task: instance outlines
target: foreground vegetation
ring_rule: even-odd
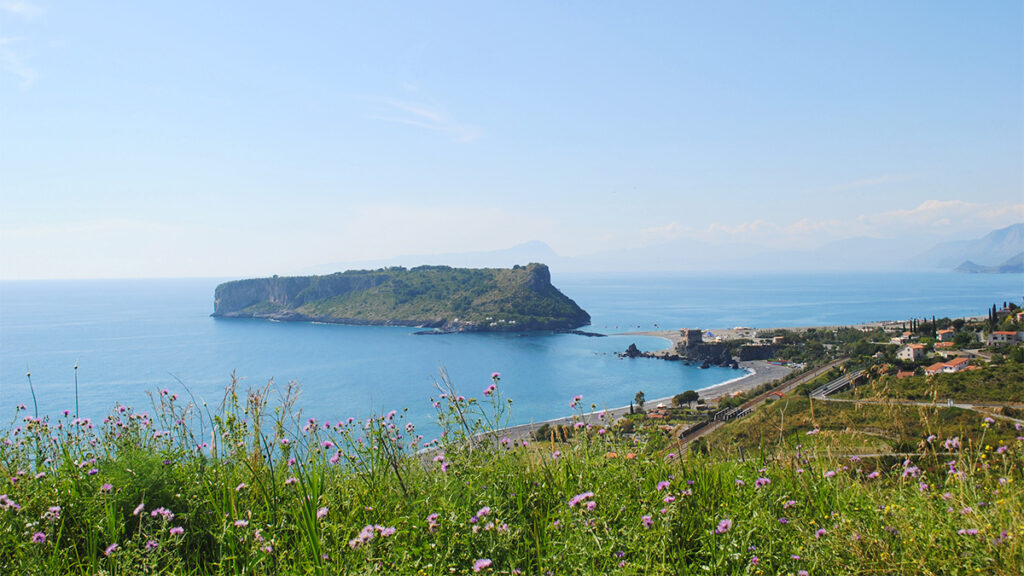
[[[506,422],[508,406],[496,375],[476,399],[462,397],[444,377],[435,401],[442,438],[426,443],[399,412],[362,421],[304,419],[293,407],[296,391],[286,388],[277,404],[270,405],[271,386],[242,393],[234,382],[216,412],[188,404],[171,391],[157,393],[150,413],[119,406],[100,423],[65,413],[51,421],[20,410],[0,446],[0,471],[9,479],[0,500],[0,572],[7,574],[365,574],[596,574],[1015,574],[1024,562],[1024,433],[1004,422],[966,414],[957,425],[977,438],[925,436],[926,428],[910,430],[920,455],[900,459],[851,456],[813,421],[799,422],[769,451],[713,458],[683,453],[659,436],[617,434],[601,416],[583,416],[583,398],[571,399],[579,418],[572,442],[554,444],[514,440],[493,432]]]

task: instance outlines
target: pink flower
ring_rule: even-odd
[[[45,533],[41,532],[36,532],[32,537],[32,543],[42,544],[46,542],[46,537]]]
[[[473,572],[479,572],[491,566],[493,562],[489,559],[479,559],[474,562],[473,567]]]
[[[577,495],[571,498],[568,503],[569,507],[574,507],[579,504],[585,500],[594,496],[594,494],[591,490]]]
[[[144,503],[140,502],[140,504],[133,510],[132,515],[134,516],[138,516],[144,509]]]
[[[318,519],[321,519],[325,517],[328,513],[328,508],[326,507],[322,507],[317,510],[317,511],[316,515]]]
[[[148,540],[145,545],[146,550],[149,551],[154,550],[159,547],[159,543],[156,541],[152,540]]]
[[[827,534],[826,530],[822,528],[823,529],[818,529],[815,534],[818,539],[822,538],[823,537]]]
[[[661,481],[657,483],[656,488],[657,491],[661,491],[670,487],[670,481]]]
[[[235,488],[236,492],[240,492],[248,487],[244,482],[242,483],[241,483]]]
[[[285,486],[286,485],[294,484],[298,482],[298,479],[295,477],[288,477],[284,482]]]
[[[169,533],[172,535],[179,535],[179,536],[184,534],[184,530],[183,528],[179,526],[180,527],[174,527],[170,528]]]
[[[104,493],[108,493],[112,491],[113,487],[110,483],[106,483],[101,486],[100,491]]]
[[[642,515],[641,521],[642,525],[647,529],[649,529],[653,525],[653,521],[652,517],[648,515],[644,515],[643,517]]]
[[[250,523],[246,520],[242,519],[234,521],[234,526],[237,528],[242,528],[247,527]]]
[[[108,557],[120,547],[117,543],[113,543],[104,550],[104,555]]]
[[[491,375],[492,380],[500,380],[500,373],[498,372],[493,372]]]
[[[733,523],[731,519],[722,519],[718,524],[715,530],[715,533],[720,535],[728,532],[733,527]]]

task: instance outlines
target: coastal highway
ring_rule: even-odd
[[[800,385],[814,380],[849,359],[840,358],[824,366],[812,370],[784,384],[762,394],[740,406],[740,412],[754,409],[764,404],[768,398],[776,393],[789,394]],[[680,437],[678,443],[681,450],[695,440],[709,434],[724,424],[724,421],[710,421],[708,424],[690,434]]]

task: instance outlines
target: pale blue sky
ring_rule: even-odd
[[[399,254],[497,249],[536,239],[569,256],[688,238],[714,243],[749,243],[783,249],[860,236],[938,241],[971,237],[1024,219],[1024,17],[1020,2],[780,2],[764,3],[432,2],[228,3],[0,1],[0,278],[262,275],[293,272],[319,263],[384,258]]]

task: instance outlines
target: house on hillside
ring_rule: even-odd
[[[986,345],[991,346],[1011,345],[1023,341],[1022,334],[1023,333],[1011,331],[996,331],[989,335],[986,341]]]
[[[954,373],[969,369],[969,359],[962,357],[958,357],[946,362],[933,364],[925,369],[925,374],[929,376],[941,373]]]
[[[897,379],[902,379],[912,377],[915,375],[913,371],[900,371],[896,374]]]
[[[945,363],[945,367],[943,371],[946,373],[953,373],[961,371],[966,369],[969,365],[969,359],[962,357],[958,357]]]
[[[925,357],[925,346],[922,344],[908,344],[898,351],[897,358],[904,361],[911,362],[915,362]]]
[[[952,342],[955,336],[955,331],[951,329],[945,329],[943,330],[938,330],[936,334],[939,341],[942,342]]]

